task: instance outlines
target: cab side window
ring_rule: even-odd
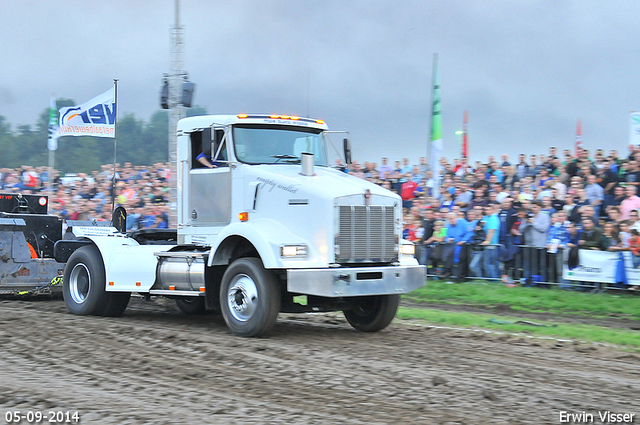
[[[204,168],[204,165],[200,163],[197,159],[198,155],[203,153],[202,145],[203,131],[197,131],[190,134],[191,146],[190,145],[191,153],[190,157],[191,168]]]
[[[196,131],[190,134],[191,144],[191,169],[202,168],[206,168],[205,165],[198,160],[199,156],[203,156],[213,163],[218,166],[227,166],[227,162],[218,162],[215,157],[221,143],[223,143],[224,134],[224,130],[215,130],[215,140],[212,136],[212,128],[207,128],[200,131]],[[228,161],[228,157],[226,147],[226,143],[223,144],[217,159],[221,161]]]

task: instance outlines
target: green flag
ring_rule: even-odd
[[[442,134],[442,122],[440,96],[440,88],[438,72],[438,53],[434,54],[433,75],[432,109],[431,124],[431,135],[430,139],[431,143],[431,166],[436,184],[436,191],[439,187],[441,169],[440,160],[442,156],[443,145]]]

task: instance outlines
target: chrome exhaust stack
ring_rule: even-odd
[[[301,163],[302,169],[301,174],[305,176],[313,176],[314,174],[314,155],[311,153],[302,153],[301,156]]]

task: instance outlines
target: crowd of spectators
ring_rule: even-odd
[[[151,166],[134,166],[128,162],[123,165],[116,164],[116,172],[115,187],[113,184],[114,164],[107,164],[89,174],[81,173],[61,177],[57,170],[53,170],[51,182],[48,167],[33,167],[24,165],[17,169],[0,168],[0,190],[6,193],[45,194],[49,196],[49,213],[57,215],[66,221],[71,220],[111,221],[112,204],[125,206],[127,213],[127,230],[135,230],[149,228],[167,228],[169,220],[169,185],[170,169],[168,164],[158,163]]]
[[[545,281],[561,281],[561,267],[555,267],[555,252],[573,248],[615,251],[632,251],[635,265],[640,265],[640,198],[637,193],[640,182],[640,146],[630,145],[628,153],[620,157],[615,149],[605,153],[601,148],[592,153],[578,147],[576,154],[566,148],[561,154],[552,146],[546,154],[528,156],[521,154],[513,163],[505,153],[498,160],[492,155],[484,162],[469,163],[466,158],[449,161],[442,157],[436,177],[423,156],[413,165],[407,157],[390,165],[388,158],[382,158],[381,163],[353,161],[344,171],[399,193],[403,202],[404,237],[416,243],[419,262],[429,267],[429,273],[448,278],[455,272],[456,277],[479,276],[498,279],[511,283],[520,276],[529,281],[536,272]],[[54,170],[51,183],[47,167],[23,166],[17,169],[0,168],[0,188],[3,192],[44,193],[50,197],[49,211],[66,220],[111,221],[112,202],[128,210],[127,229],[167,228],[169,219],[169,189],[170,167],[165,162],[150,166],[116,165],[115,187],[113,183],[113,165],[107,164],[92,173],[61,177]],[[538,249],[526,261],[516,264],[516,255],[523,246]]]
[[[534,277],[541,281],[562,283],[562,265],[558,250],[567,252],[570,248],[615,251],[631,251],[636,264],[640,264],[640,222],[638,218],[640,199],[637,194],[640,183],[640,146],[630,145],[628,154],[621,158],[614,149],[607,153],[600,149],[592,153],[579,147],[575,154],[567,148],[560,154],[554,146],[545,154],[527,156],[522,153],[513,163],[505,153],[498,159],[490,155],[485,162],[469,163],[465,157],[451,162],[443,157],[436,177],[423,156],[415,165],[406,158],[391,165],[386,157],[379,164],[367,162],[361,165],[355,160],[345,171],[396,192],[402,197],[404,212],[404,237],[416,243],[418,262],[428,266],[429,273],[448,279],[454,273],[459,280],[469,275],[500,279],[511,285],[519,277],[529,285]],[[526,257],[516,264],[516,255],[524,250],[529,249]]]

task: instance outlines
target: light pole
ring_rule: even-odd
[[[188,81],[187,73],[183,68],[182,54],[184,49],[183,28],[180,23],[179,0],[175,0],[175,23],[171,30],[171,74],[165,74],[163,86],[161,90],[161,97],[160,101],[162,109],[169,109],[168,126],[168,159],[170,164],[171,176],[169,181],[170,197],[170,216],[169,225],[176,225],[177,209],[176,211],[177,190],[176,186],[177,180],[177,122],[186,116],[185,108],[191,106],[194,84]]]

